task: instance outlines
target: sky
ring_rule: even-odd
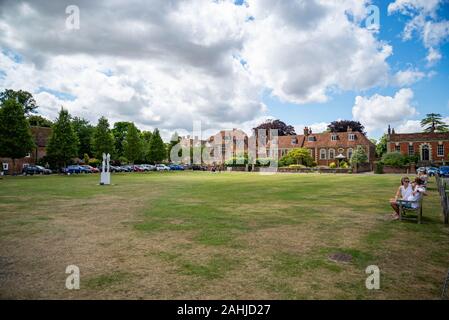
[[[67,1],[37,0],[32,1],[0,0],[0,89],[26,90],[32,93],[39,106],[38,113],[54,121],[62,105],[74,116],[84,117],[95,124],[100,116],[106,116],[112,124],[117,121],[133,121],[142,130],[159,129],[167,141],[175,130],[182,135],[190,134],[195,123],[200,123],[204,138],[222,129],[240,128],[247,131],[270,118],[279,119],[294,126],[299,134],[305,125],[317,132],[324,130],[331,121],[345,119],[361,121],[371,138],[380,138],[389,124],[399,132],[420,132],[419,121],[429,112],[440,113],[449,123],[449,0],[398,0],[392,1],[336,0],[132,0]]]

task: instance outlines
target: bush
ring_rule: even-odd
[[[350,161],[351,165],[354,165],[368,162],[368,158],[363,147],[359,146],[358,146],[354,153],[352,155]]]
[[[341,162],[340,163],[340,168],[344,169],[348,169],[349,168],[349,164],[347,162],[343,161]]]
[[[89,161],[89,163],[88,164],[94,167],[98,167],[100,166],[102,161],[101,161],[98,159],[94,158],[90,158]]]
[[[269,165],[275,161],[273,158],[260,158],[256,160],[255,166],[262,167],[266,167],[271,166]]]
[[[375,168],[375,173],[378,174],[383,174],[383,166],[382,162],[377,162]]]
[[[230,159],[225,161],[225,166],[230,167],[241,167],[246,166],[247,163],[248,165],[248,159],[245,157],[234,157]]]
[[[383,165],[386,165],[396,167],[401,167],[408,164],[410,162],[410,158],[407,156],[405,156],[399,152],[389,152],[391,153],[386,153],[382,156],[382,160],[381,161]]]
[[[121,155],[118,159],[118,161],[121,165],[125,165],[129,163],[129,161],[126,157],[122,156]]]
[[[334,162],[333,162],[329,164],[329,168],[333,169],[337,167],[336,163]]]
[[[313,166],[314,162],[313,159],[310,154],[309,150],[304,148],[297,148],[290,150],[287,155],[286,155],[279,160],[279,165],[282,166],[288,166],[292,164],[299,164],[304,165],[308,167]]]

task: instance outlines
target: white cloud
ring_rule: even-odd
[[[425,73],[417,70],[412,69],[408,69],[406,70],[402,70],[397,72],[394,76],[392,80],[392,84],[393,84],[400,87],[409,86],[416,82],[417,82],[427,76],[426,75]]]
[[[400,123],[406,119],[415,116],[417,113],[416,109],[412,106],[413,92],[410,88],[399,89],[393,97],[376,94],[370,97],[357,96],[352,111],[354,120],[359,121],[363,124],[368,132],[380,129],[384,129],[388,124],[395,125]]]
[[[376,34],[359,26],[369,0],[328,0],[292,1],[248,0],[247,5],[235,6],[233,0],[213,1],[200,0],[184,1],[153,0],[151,6],[144,0],[116,1],[78,1],[81,13],[80,31],[65,30],[65,2],[46,1],[32,2],[4,0],[0,11],[0,46],[21,54],[24,60],[19,63],[0,53],[0,68],[7,75],[0,78],[0,88],[24,89],[34,93],[44,115],[54,118],[61,103],[75,115],[85,117],[94,123],[103,114],[112,121],[134,121],[142,129],[160,128],[163,132],[191,130],[193,120],[202,120],[204,129],[215,128],[250,127],[254,121],[267,116],[267,108],[261,101],[261,91],[267,89],[282,100],[295,103],[324,102],[333,91],[363,89],[388,83],[389,67],[386,60],[392,53],[392,47],[376,40]],[[69,94],[75,97],[72,102],[47,92],[40,92],[41,87]]]
[[[405,121],[395,128],[395,132],[398,133],[408,133],[421,132],[422,130],[420,123],[420,120],[407,120]]]
[[[428,49],[428,54],[426,58],[430,66],[434,64],[442,58],[442,56],[438,49],[440,45],[448,39],[449,33],[449,21],[438,17],[438,10],[443,2],[443,0],[398,0],[388,5],[388,13],[391,14],[398,12],[404,15],[411,17],[411,20],[406,23],[403,34],[403,40],[410,40],[415,32],[418,34],[422,41],[425,48]]]

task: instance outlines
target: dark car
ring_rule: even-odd
[[[172,170],[183,171],[184,169],[185,168],[181,165],[176,164],[172,164],[170,165],[169,166],[170,170]]]
[[[135,166],[131,166],[133,167],[133,171],[136,172],[144,172],[145,170],[142,166],[138,165],[133,165]]]
[[[114,166],[110,165],[110,171],[115,173],[118,172],[123,172],[123,169],[119,166]]]
[[[132,172],[133,170],[132,166],[125,165],[120,167],[123,173],[124,172]]]
[[[86,171],[85,169],[78,165],[70,165],[63,169],[63,171],[64,173],[69,174],[78,174]]]
[[[49,169],[47,169],[41,166],[35,165],[29,165],[25,167],[24,167],[22,171],[22,173],[26,175],[41,174],[50,174],[53,172]]]
[[[197,171],[205,171],[208,169],[204,166],[198,165],[192,165],[192,170]]]
[[[438,175],[441,177],[449,177],[449,166],[443,166],[439,168]]]
[[[428,177],[429,176],[434,176],[438,174],[439,168],[435,167],[429,167],[427,170]]]

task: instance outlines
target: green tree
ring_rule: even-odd
[[[86,153],[89,157],[93,156],[92,143],[94,133],[95,129],[86,119],[76,117],[72,119],[72,124],[76,134],[77,134],[79,141],[78,158],[82,159]]]
[[[128,124],[127,133],[123,144],[125,157],[132,163],[136,160],[142,159],[142,141],[140,137],[140,132],[132,122]]]
[[[142,160],[145,162],[151,162],[151,160],[149,155],[151,136],[152,138],[152,132],[148,131],[143,131],[141,132],[142,148]]]
[[[24,109],[20,103],[13,99],[3,101],[0,107],[0,157],[7,157],[12,159],[13,165],[12,172],[15,173],[15,160],[24,157],[29,153],[30,153],[35,146],[30,129],[28,121],[26,119]]]
[[[101,117],[99,120],[97,125],[95,129],[93,140],[93,148],[94,154],[97,159],[102,159],[103,153],[107,154],[108,153],[113,155],[114,151],[114,138],[110,129],[108,120],[104,117]]]
[[[449,131],[449,127],[442,119],[442,118],[441,114],[431,113],[430,114],[426,114],[426,116],[421,122],[421,127],[423,127],[425,132],[447,132]]]
[[[69,115],[68,111],[61,107],[58,117],[54,123],[52,127],[52,133],[49,140],[47,148],[47,156],[55,162],[57,166],[66,166],[69,161],[74,158],[78,156],[78,147],[79,141],[77,136],[73,128],[70,115]]]
[[[366,163],[368,162],[368,158],[366,154],[365,150],[362,146],[358,146],[354,152],[353,153],[350,160],[351,165]]]
[[[0,104],[4,103],[6,100],[10,100],[10,99],[14,100],[20,104],[24,109],[25,114],[34,113],[37,108],[36,102],[31,93],[22,90],[16,91],[11,89],[7,89],[0,93]]]
[[[382,157],[387,151],[387,136],[385,133],[379,140],[376,145],[376,153],[377,157]]]
[[[131,122],[125,122],[121,121],[123,122],[116,122],[112,130],[112,133],[114,137],[114,141],[115,151],[117,155],[117,158],[121,156],[124,156],[124,143],[130,123]]]
[[[165,159],[166,159],[166,150],[165,145],[161,137],[158,129],[156,128],[153,133],[151,137],[149,148],[149,156],[150,162],[155,163],[160,162]]]
[[[280,164],[283,165],[299,164],[307,166],[313,166],[314,161],[308,149],[304,148],[295,148],[288,152],[288,154],[280,159]]]
[[[30,125],[30,126],[47,127],[51,127],[53,124],[53,122],[39,115],[32,115],[28,116],[28,121]]]

